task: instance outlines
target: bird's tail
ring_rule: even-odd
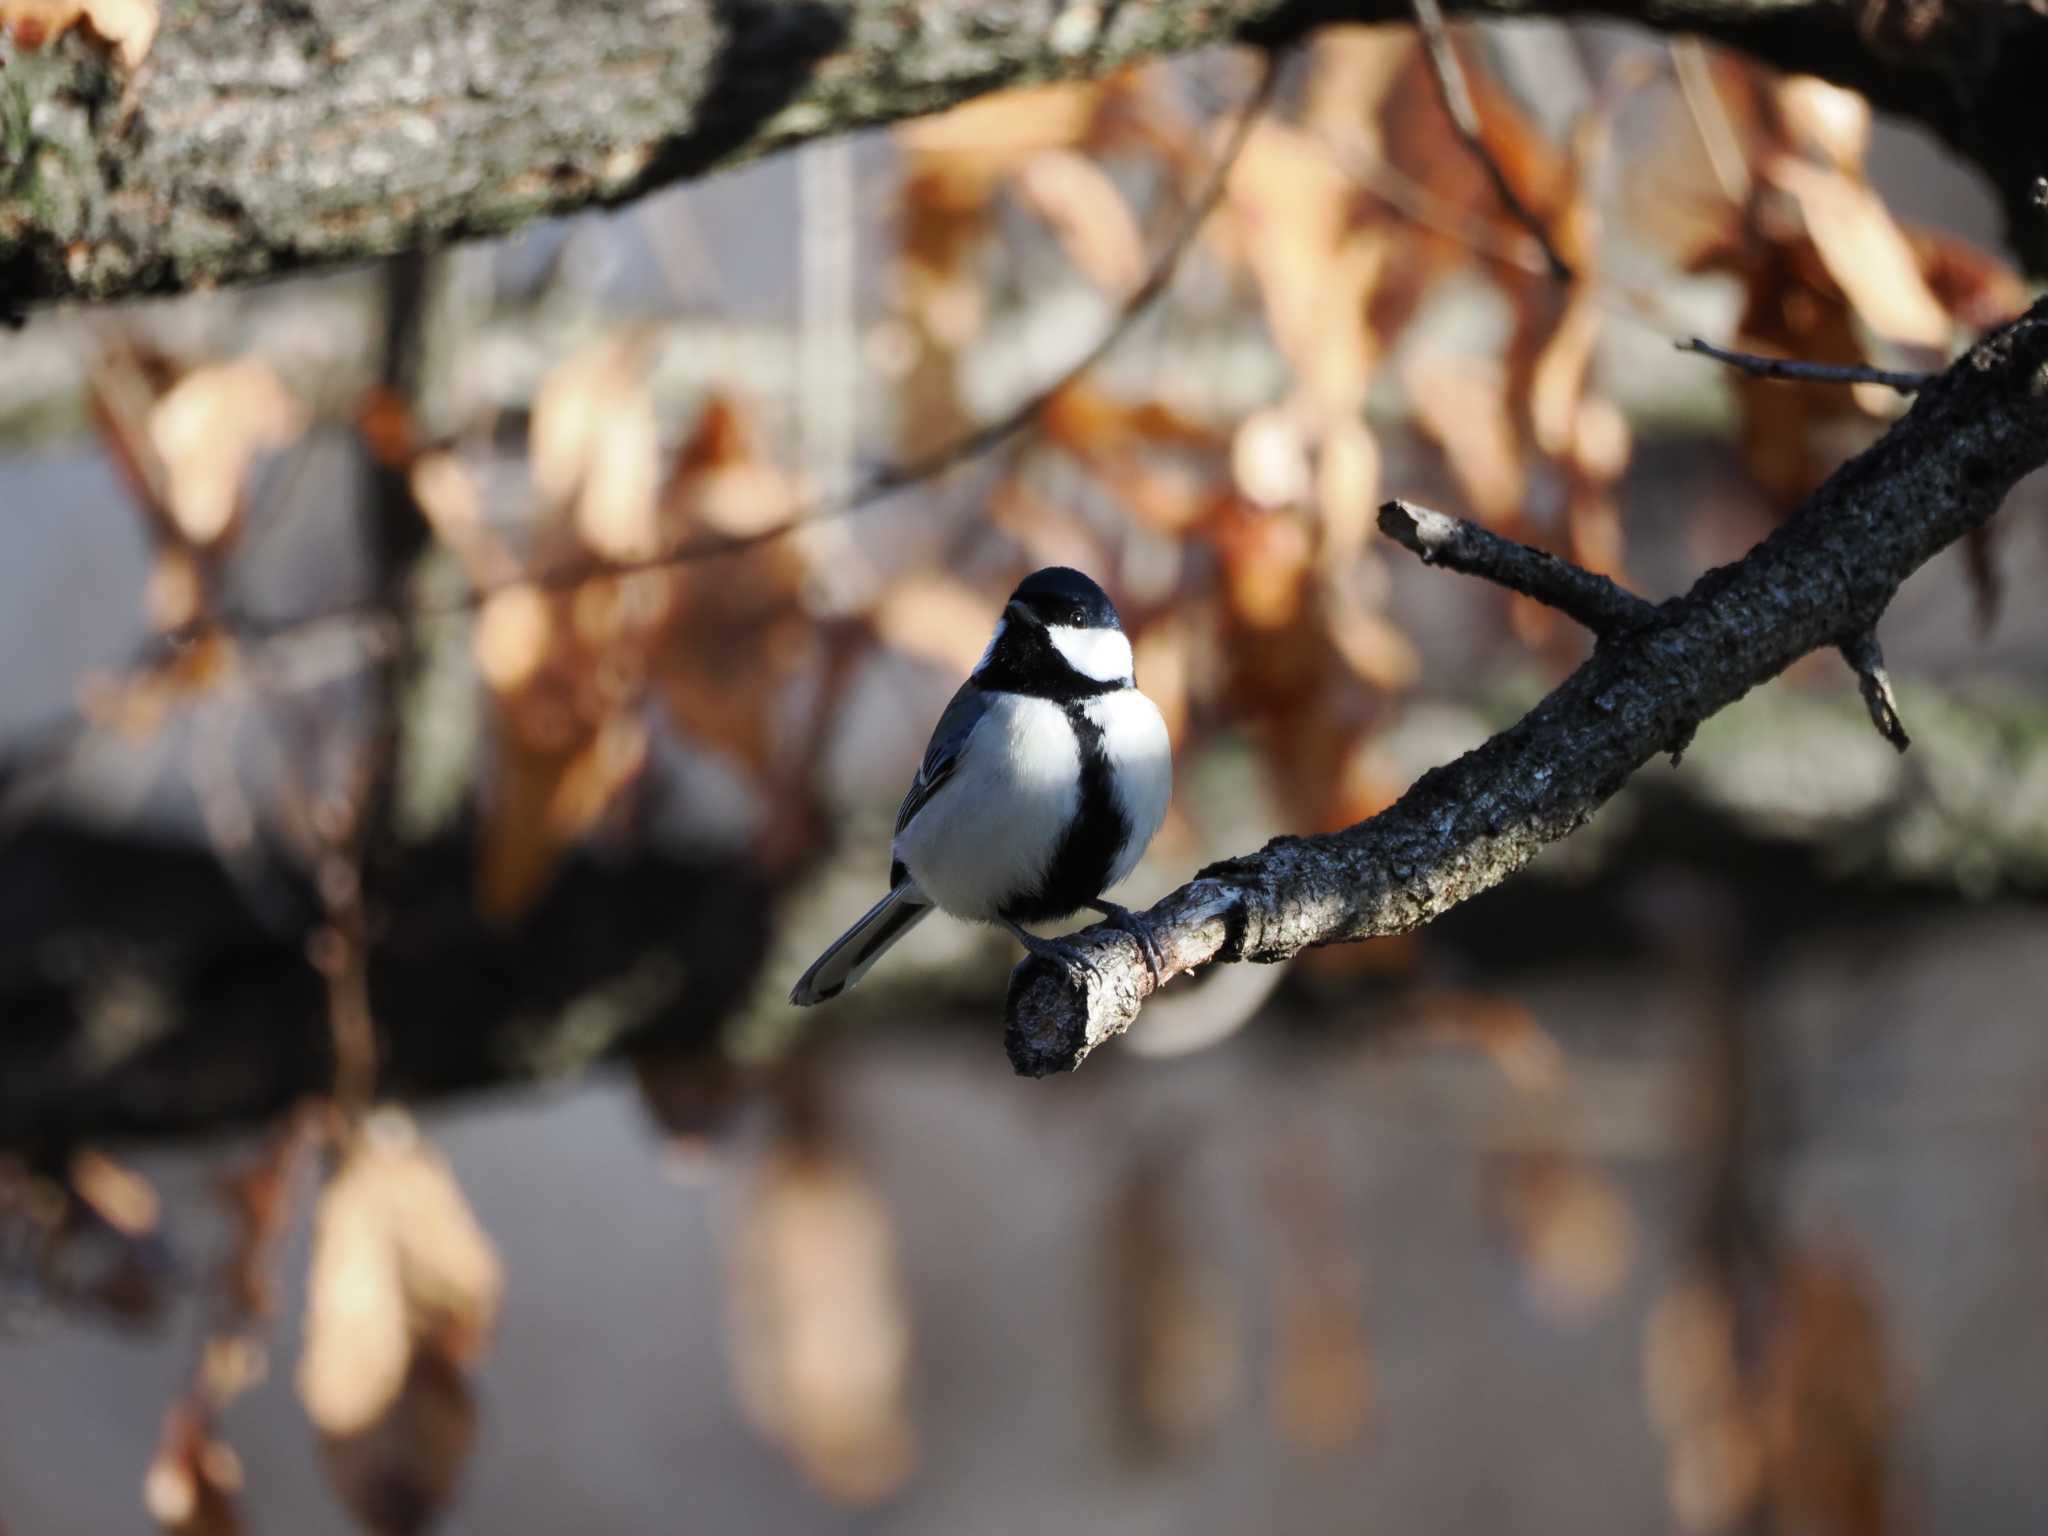
[[[833,999],[859,981],[880,956],[934,909],[915,881],[905,878],[822,953],[797,982],[790,995],[791,1003],[805,1007]]]

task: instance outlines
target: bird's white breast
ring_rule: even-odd
[[[1059,704],[1018,694],[993,692],[952,774],[896,838],[893,851],[927,895],[942,909],[965,920],[989,920],[1007,898],[1040,882],[1079,806],[1080,754],[1075,732]]]
[[[1161,824],[1171,796],[1172,774],[1171,746],[1163,719],[1152,701],[1133,687],[1088,700],[1083,709],[1103,732],[1103,746],[1109,762],[1114,790],[1132,833],[1112,865],[1105,889],[1117,885],[1132,872]]]

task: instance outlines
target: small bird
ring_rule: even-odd
[[[1138,916],[1101,896],[1131,873],[1162,822],[1171,792],[1172,752],[1158,707],[1135,687],[1132,649],[1109,597],[1091,578],[1070,568],[1037,570],[1015,587],[980,661],[944,710],[895,821],[889,892],[811,965],[791,991],[792,1004],[811,1005],[834,998],[861,979],[883,953],[933,910],[1005,927],[1030,951],[1077,973],[1068,947],[1024,929],[1090,907],[1135,936],[1156,979],[1161,961],[1153,936]]]

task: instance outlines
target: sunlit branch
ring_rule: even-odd
[[[1437,565],[1498,584],[1561,612],[1597,635],[1613,635],[1654,620],[1657,606],[1627,591],[1605,576],[1590,572],[1553,554],[1505,538],[1476,524],[1396,499],[1381,506],[1378,520],[1381,531],[1429,565]]]
[[[1164,959],[1160,981],[1214,960],[1280,962],[1307,948],[1411,931],[1518,872],[1545,847],[1577,830],[1649,760],[1681,749],[1701,723],[1813,650],[1843,646],[1885,696],[1872,632],[1903,581],[1939,552],[1991,520],[2016,482],[2048,460],[2048,299],[1931,378],[1907,415],[1820,485],[1794,516],[1735,564],[1705,573],[1686,594],[1660,605],[1649,622],[1603,639],[1590,658],[1517,723],[1467,754],[1424,775],[1388,810],[1333,835],[1278,838],[1256,853],[1212,866],[1142,914]],[[1069,1069],[1133,1022],[1155,984],[1133,936],[1101,923],[1069,938],[1072,967],[1031,956],[1012,973],[1005,1040],[1014,1067],[1029,1076]]]
[[[1904,727],[1882,652],[1873,630],[1864,632],[1839,647],[1845,659],[1857,675],[1860,690],[1874,726],[1901,754],[1910,747],[1910,739]]]

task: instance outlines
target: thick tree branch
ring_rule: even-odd
[[[1146,912],[1171,975],[1212,960],[1278,962],[1308,947],[1412,930],[1501,881],[1583,823],[1652,757],[1681,750],[1700,723],[1809,652],[1868,636],[1902,582],[1937,553],[1992,517],[2018,479],[2048,461],[2048,300],[2020,319],[1986,338],[1921,392],[1912,410],[1871,447],[1839,468],[1786,524],[1734,565],[1707,572],[1687,594],[1660,606],[1651,622],[1601,642],[1593,656],[1516,725],[1420,780],[1390,809],[1339,834],[1275,840],[1257,854],[1213,866]],[[1073,937],[1082,980],[1035,956],[1016,968],[1008,997],[1007,1049],[1018,1071],[1033,1076],[1070,1068],[1133,1021],[1152,985],[1134,938],[1100,924]]]
[[[129,79],[79,30],[41,54],[0,53],[0,297],[8,308],[208,287],[507,231],[533,219],[628,201],[653,189],[805,141],[925,114],[1003,87],[1104,72],[1140,59],[1237,39],[1276,44],[1335,21],[1409,21],[1411,0],[919,0],[626,0],[597,14],[572,0],[477,0],[456,9],[427,0],[321,0],[316,5],[171,5],[147,62]],[[2048,216],[2033,191],[2048,166],[2048,136],[2039,132],[2038,81],[2048,77],[2048,13],[2030,0],[1943,0],[1875,8],[1823,0],[1450,0],[1453,17],[1597,14],[1728,42],[1780,67],[1811,72],[1864,91],[1881,107],[1927,124],[1988,174],[2005,199],[2016,249],[2033,267],[2048,265]]]

